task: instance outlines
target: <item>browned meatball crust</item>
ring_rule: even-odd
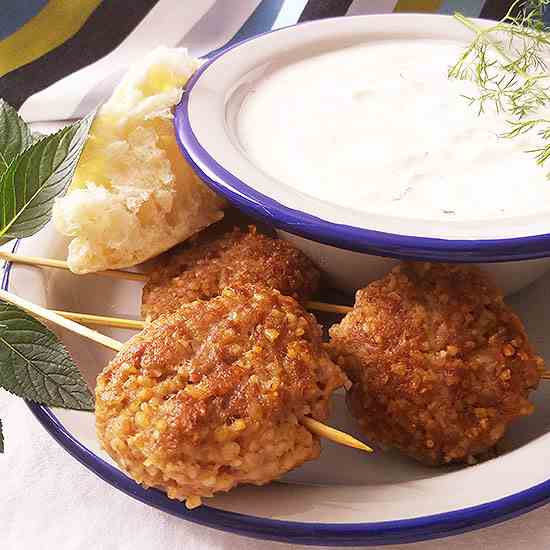
[[[140,484],[165,490],[170,498],[186,500],[189,506],[196,506],[202,497],[230,489],[240,483],[265,484],[319,454],[319,441],[299,422],[306,414],[322,421],[328,417],[330,395],[346,381],[344,375],[324,351],[319,324],[295,300],[272,289],[248,285],[237,289],[226,289],[215,299],[186,304],[173,313],[161,316],[129,341],[98,377],[96,392],[96,426],[99,439],[108,454]]]
[[[152,273],[143,290],[142,305],[142,316],[148,319],[154,319],[164,313],[177,309],[181,304],[199,299],[206,300],[219,295],[224,288],[259,283],[302,301],[306,300],[317,291],[319,283],[319,271],[305,255],[283,240],[275,239],[257,232],[255,226],[250,226],[249,231],[244,232],[237,228],[220,236],[213,232],[208,232],[193,244],[174,249],[164,255]]]
[[[401,264],[383,278],[357,292],[354,310],[330,330],[332,354],[348,375],[353,385],[347,396],[350,409],[371,441],[383,447],[396,448],[422,462],[431,465],[460,461],[472,462],[474,458],[492,448],[515,418],[532,413],[533,406],[528,399],[529,391],[537,387],[543,367],[543,360],[534,354],[521,321],[504,302],[502,294],[483,273],[474,267],[419,263]]]

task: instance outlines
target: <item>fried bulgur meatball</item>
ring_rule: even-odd
[[[262,485],[275,479],[306,461],[316,458],[320,451],[318,439],[299,423],[306,414],[322,421],[328,417],[330,395],[346,381],[345,375],[330,359],[322,345],[320,328],[313,317],[294,300],[273,289],[248,285],[235,289],[225,289],[221,295],[209,301],[196,301],[182,306],[175,312],[160,317],[131,339],[98,377],[96,392],[96,426],[99,439],[108,454],[140,484],[165,490],[170,498],[186,500],[189,507],[199,505],[200,499],[243,483]]]
[[[154,319],[165,312],[174,311],[182,304],[198,299],[207,300],[218,295],[224,288],[259,283],[279,291],[300,301],[306,300],[318,290],[320,273],[308,258],[285,241],[272,238],[257,232],[255,226],[250,226],[248,233],[236,228],[221,236],[208,234],[193,245],[174,250],[163,257],[156,268],[151,272],[149,280],[144,287],[142,301],[142,316],[149,320]]]
[[[493,447],[514,419],[532,413],[533,406],[528,399],[529,391],[537,387],[543,367],[543,360],[534,354],[521,321],[504,302],[502,294],[483,273],[475,267],[420,263],[408,263],[397,266],[386,276],[357,292],[355,307],[340,323],[330,328],[331,352],[353,383],[347,395],[349,408],[370,440],[384,448],[395,448],[424,463],[434,465],[463,461],[470,463]]]

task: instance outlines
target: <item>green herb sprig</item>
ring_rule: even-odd
[[[65,192],[72,179],[92,122],[93,114],[49,136],[34,135],[15,110],[0,98],[0,244],[4,244],[13,239],[31,236],[41,229],[50,219],[54,200]],[[42,404],[81,410],[93,410],[93,396],[68,352],[53,332],[40,322],[16,306],[0,301],[0,387],[20,397]],[[4,439],[0,420],[0,453],[4,452]]]
[[[512,138],[536,130],[542,145],[526,152],[533,153],[538,164],[542,165],[550,156],[550,120],[536,115],[541,108],[550,106],[550,75],[546,60],[550,50],[550,29],[544,24],[543,15],[545,7],[550,4],[550,0],[516,0],[502,19],[493,25],[482,26],[458,12],[453,17],[474,33],[473,40],[453,66],[449,69],[448,77],[474,81],[480,93],[466,97],[470,104],[477,107],[479,114],[483,113],[489,103],[498,111],[507,115],[508,130],[502,133],[501,137]]]

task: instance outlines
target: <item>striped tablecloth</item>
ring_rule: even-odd
[[[358,14],[400,12],[433,12],[450,14],[458,10],[466,15],[497,19],[503,15],[509,4],[506,0],[238,0],[0,0],[0,96],[19,108],[24,118],[30,121],[69,119],[82,116],[107,97],[129,63],[158,44],[185,46],[195,55],[204,55],[227,44],[273,28],[320,18]]]

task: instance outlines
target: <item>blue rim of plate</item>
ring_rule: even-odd
[[[65,429],[52,410],[45,406],[26,401],[27,405],[35,417],[56,442],[80,463],[103,480],[136,500],[179,518],[227,532],[258,539],[317,546],[370,546],[409,543],[455,535],[495,524],[518,516],[543,505],[550,501],[550,480],[546,481],[507,497],[484,504],[449,512],[408,519],[378,522],[352,523],[311,523],[274,520],[221,510],[205,505],[193,510],[187,510],[181,502],[171,500],[159,490],[143,488],[119,470],[92,452]],[[12,263],[7,261],[4,271],[1,286],[3,290],[8,290]],[[16,241],[13,252],[17,250],[20,241]]]
[[[315,24],[319,21],[310,21],[266,32],[224,48],[211,57],[197,70],[187,83],[181,100],[175,110],[174,122],[176,137],[181,152],[194,169],[209,186],[245,213],[284,231],[315,241],[354,251],[401,259],[456,262],[500,262],[541,258],[550,256],[550,233],[515,238],[472,240],[431,238],[396,234],[330,222],[315,216],[286,206],[255,190],[226,169],[201,145],[193,131],[189,118],[189,103],[191,92],[205,71],[224,55],[250,41],[294,27]],[[439,18],[450,16],[429,14],[392,14],[387,17],[409,17],[414,16]],[[355,17],[383,17],[383,15],[371,16],[350,16]],[[328,22],[330,18],[322,21]]]

